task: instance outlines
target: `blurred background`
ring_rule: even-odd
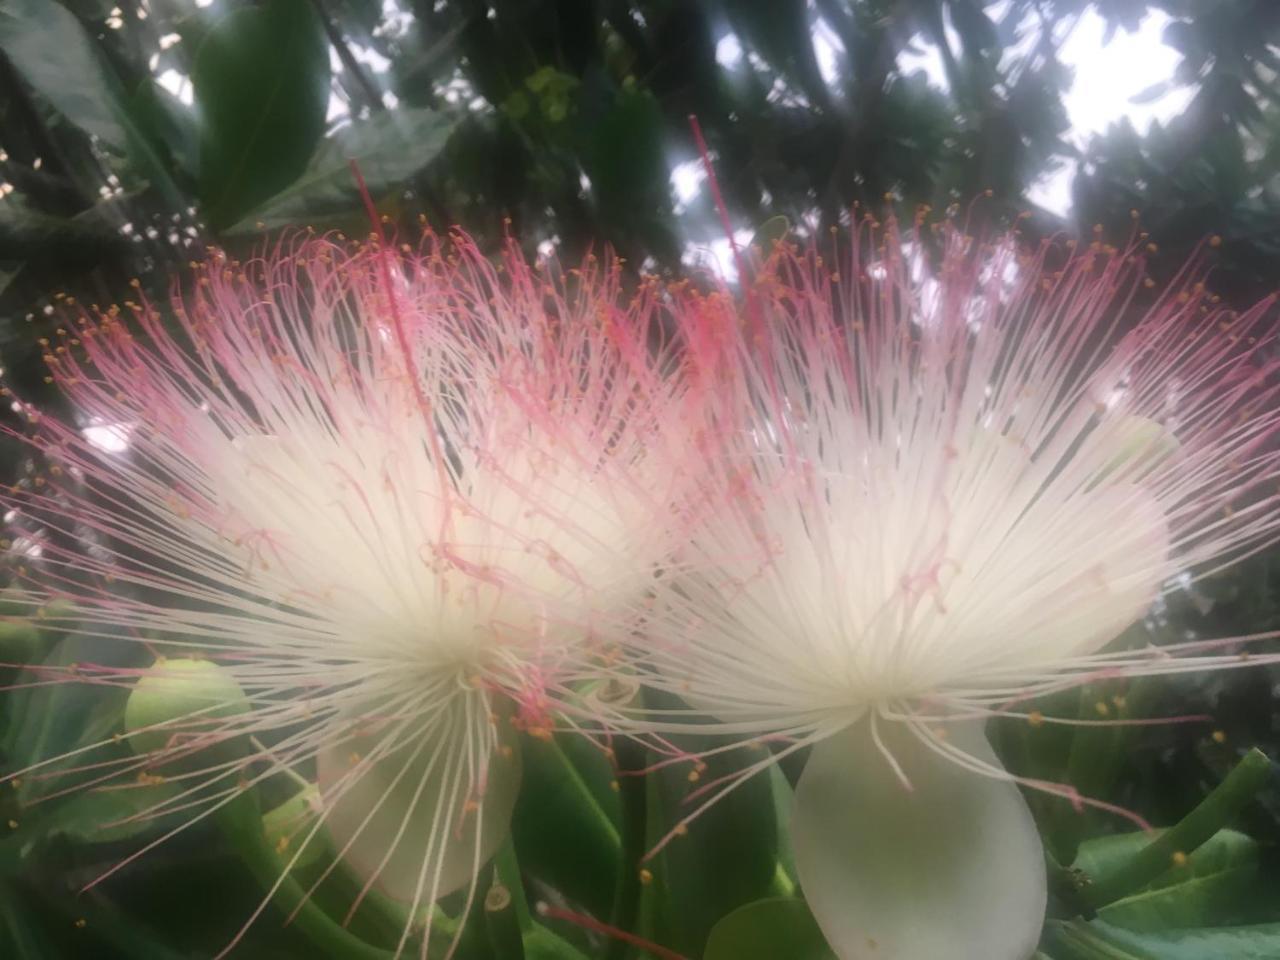
[[[635,266],[669,275],[710,267],[732,276],[727,237],[712,203],[687,117],[699,117],[737,237],[815,234],[848,221],[852,206],[943,209],[985,194],[980,216],[1035,232],[1128,237],[1135,214],[1158,247],[1153,272],[1168,274],[1210,233],[1223,240],[1212,252],[1214,290],[1240,307],[1280,286],[1280,4],[1272,0],[196,0],[0,0],[0,368],[15,396],[0,413],[18,425],[23,403],[56,408],[37,344],[57,323],[61,299],[106,305],[135,295],[134,283],[157,299],[214,245],[241,256],[290,226],[366,233],[369,227],[347,163],[356,160],[380,211],[406,236],[460,224],[491,248],[508,228],[528,251],[576,256],[592,244],[611,244]],[[164,945],[193,939],[193,905],[257,903],[235,863],[191,842],[113,893],[125,912],[99,904],[94,937],[68,948],[62,939],[85,908],[64,899],[66,848],[99,840],[83,818],[0,847],[0,912],[15,956],[175,956]],[[1280,756],[1275,672],[1167,681],[1143,703],[1151,713],[1211,713],[1215,729],[1176,727],[1092,743],[1093,755],[1111,758],[1087,773],[1096,792],[1168,823],[1192,808],[1251,744]],[[1251,633],[1280,627],[1280,565],[1268,554],[1176,595],[1141,630],[1170,637]],[[9,699],[1,728],[8,763],[79,742],[66,703]],[[1229,890],[1275,890],[1280,801],[1274,786],[1242,813],[1254,865]],[[17,443],[0,440],[0,482],[17,482],[32,469]],[[1071,740],[1027,762],[1050,772],[1070,764]],[[1088,690],[1079,695],[1083,713],[1122,690]],[[128,443],[121,433],[91,425],[105,450]],[[169,911],[177,933],[146,934]],[[1070,827],[1060,849],[1073,854],[1082,828]],[[294,956],[278,943],[250,956]],[[32,639],[24,656],[55,655]]]

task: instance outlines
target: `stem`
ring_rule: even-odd
[[[532,926],[532,917],[524,889],[522,876],[513,841],[509,836],[494,859],[495,879],[494,886],[501,885],[507,889],[521,932],[528,929]]]
[[[1111,874],[1098,878],[1082,892],[1082,899],[1095,909],[1115,901],[1142,888],[1169,869],[1176,854],[1189,854],[1221,829],[1229,818],[1249,801],[1271,774],[1271,762],[1267,756],[1255,748],[1244,757],[1215,790],[1177,824],[1163,833]]]
[[[484,913],[490,944],[496,957],[502,960],[524,960],[523,939],[515,901],[510,889],[496,878],[484,898]]]
[[[376,85],[367,76],[349,48],[343,35],[331,18],[320,0],[311,0],[328,39],[335,50],[344,69],[352,78],[361,91],[368,107],[375,113],[386,109],[381,93]]]
[[[394,960],[391,952],[372,946],[340,925],[311,900],[296,879],[286,874],[273,895],[273,900],[286,914],[298,910],[292,924],[326,954],[342,960]],[[247,793],[231,802],[215,815],[218,824],[239,855],[241,860],[263,886],[268,889],[278,881],[287,866],[265,841],[260,828],[257,805]]]
[[[471,909],[461,918],[462,926],[456,942],[456,949],[451,955],[457,957],[466,957],[472,960],[502,960],[501,956],[495,953],[492,947],[488,928],[487,905],[472,902]],[[476,878],[476,890],[488,892],[496,882],[492,860],[482,866]]]

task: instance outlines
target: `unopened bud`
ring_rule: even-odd
[[[130,743],[135,752],[143,754],[179,747],[174,738],[184,739],[195,749],[202,739],[213,743],[225,738],[223,720],[250,712],[250,704],[241,686],[228,670],[209,660],[183,659],[160,660],[138,680],[127,701],[124,718],[126,732],[130,734]]]

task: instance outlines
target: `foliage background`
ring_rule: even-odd
[[[26,401],[57,408],[38,358],[62,297],[105,304],[136,296],[131,280],[156,299],[214,244],[238,256],[289,225],[366,232],[347,162],[356,158],[381,211],[404,233],[459,223],[489,245],[509,229],[531,252],[550,242],[568,256],[605,242],[646,268],[677,275],[723,233],[704,189],[685,197],[673,190],[672,169],[697,157],[686,118],[695,113],[706,132],[736,230],[814,234],[840,222],[852,205],[943,208],[991,190],[980,215],[998,223],[1027,210],[1024,231],[1127,236],[1133,209],[1160,247],[1155,269],[1170,271],[1209,233],[1220,235],[1212,285],[1229,301],[1250,302],[1280,284],[1280,9],[1272,0],[772,0],[211,0],[0,0],[0,354],[5,384]],[[794,891],[787,876],[784,775],[743,790],[655,864],[653,881],[640,890],[625,862],[637,829],[653,833],[689,786],[659,776],[618,797],[603,759],[562,744],[526,743],[529,783],[516,819],[515,847],[530,895],[609,917],[617,884],[638,898],[638,927],[648,936],[691,957],[772,957],[769,932],[786,931],[790,949],[821,956],[802,907],[764,903],[711,928],[738,906]],[[87,895],[78,886],[148,838],[97,831],[119,801],[101,793],[37,804],[29,783],[0,797],[0,956],[206,957],[255,905],[262,889],[245,846],[209,827],[190,831]],[[1052,959],[1280,957],[1280,795],[1273,766],[1256,796],[1213,815],[1223,832],[1184,864],[1094,914],[1080,878],[1104,876],[1135,849],[1113,822],[1036,802],[1048,849],[1061,868],[1043,950]],[[1019,727],[993,731],[1010,764],[1024,772],[1063,779],[1171,825],[1196,807],[1252,745],[1280,757],[1277,673],[1257,670],[1130,689],[1087,689],[1041,707],[1061,714],[1212,714],[1213,724],[1074,735]],[[1062,100],[1077,70],[1058,55],[1074,23],[1090,12],[1106,19],[1108,33],[1135,29],[1153,10],[1171,18],[1163,39],[1182,56],[1173,79],[1153,81],[1149,98],[1179,87],[1191,94],[1182,113],[1141,133],[1124,121],[1077,147]],[[1280,565],[1271,553],[1177,595],[1124,642],[1280,629]],[[84,743],[118,724],[119,701],[97,691],[61,687],[5,694],[0,711],[1,770]],[[1,682],[18,682],[20,661],[92,659],[86,640],[51,636],[35,627],[7,627],[0,638]],[[353,955],[266,915],[244,947],[247,957]],[[549,921],[565,940],[525,931],[530,956],[620,956],[597,938]],[[1032,183],[1061,164],[1074,169],[1072,217],[1065,221],[1027,201]],[[10,441],[0,443],[0,482],[27,483],[38,466]],[[925,43],[942,57],[945,90],[902,63]],[[352,930],[374,949],[386,947],[387,930],[359,917]],[[717,46],[732,35],[744,54],[732,65],[717,60]],[[825,75],[812,38],[821,31],[836,68]],[[493,955],[484,937],[469,939],[469,956]]]

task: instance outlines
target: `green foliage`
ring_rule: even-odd
[[[524,862],[599,917],[609,915],[621,869],[620,806],[609,784],[617,783],[604,755],[591,746],[565,736],[546,741],[529,737],[522,742],[525,777],[513,818],[512,831]]]
[[[777,898],[757,901],[744,906],[725,916],[712,930],[703,956],[704,960],[770,960],[784,956],[794,960],[834,960],[832,954],[816,922],[802,900]]]
[[[1099,918],[1114,925],[1142,932],[1246,922],[1267,916],[1271,892],[1264,886],[1258,842],[1236,831],[1223,830],[1189,855],[1185,861],[1168,860],[1168,869],[1144,888],[1112,902],[1098,910]],[[1148,835],[1139,833],[1099,837],[1083,844],[1074,866],[1092,878],[1115,873],[1152,840]]]
[[[118,77],[106,67],[92,37],[75,16],[54,0],[17,0],[0,11],[0,47],[21,76],[67,120],[122,156],[132,149],[147,149],[128,108],[126,93]]]
[[[302,223],[319,227],[330,217],[354,222],[364,215],[350,165],[356,163],[371,194],[376,198],[396,189],[435,159],[446,143],[453,124],[436,111],[410,109],[380,112],[367,119],[355,121],[322,142],[301,175],[230,229],[230,234],[248,229],[277,228]]]
[[[645,906],[653,939],[695,957],[701,954],[717,921],[736,908],[772,894],[778,873],[779,818],[769,778],[762,774],[747,781],[687,827],[687,833],[672,840],[647,866],[653,874]],[[715,782],[760,759],[764,747],[744,748],[707,759],[704,769],[682,765],[669,766],[648,777],[648,845],[653,845],[694,808],[686,799],[705,782]]]
[[[202,122],[197,189],[211,224],[216,227],[232,224],[256,205],[294,182],[302,174],[323,133],[329,88],[328,45],[314,10],[308,0],[272,0],[262,7],[238,9],[214,25],[205,35],[193,65],[192,82]]]

